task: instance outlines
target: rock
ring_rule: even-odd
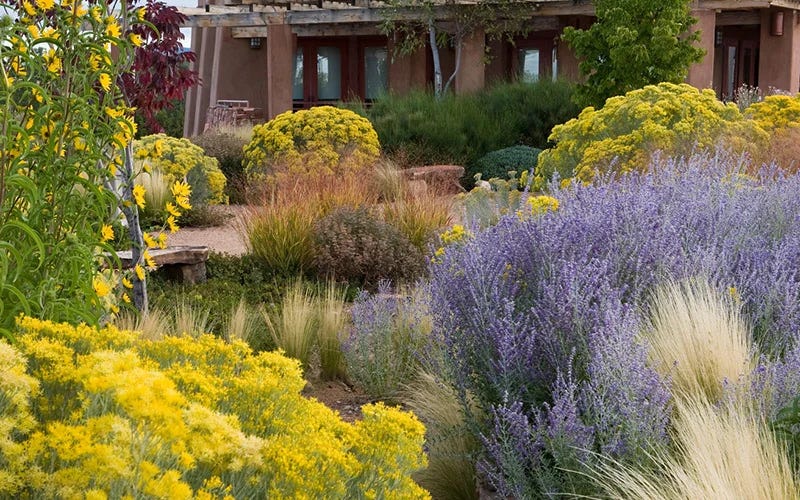
[[[465,191],[459,182],[464,174],[464,167],[457,165],[428,165],[430,166],[415,167],[402,170],[403,175],[411,182],[420,181],[425,181],[426,190],[432,190],[437,194],[455,194]]]

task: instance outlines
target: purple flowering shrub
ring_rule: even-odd
[[[652,449],[668,445],[670,387],[647,364],[647,348],[639,334],[652,291],[663,280],[702,277],[735,296],[754,331],[754,339],[763,357],[752,390],[770,416],[798,392],[800,353],[793,342],[800,328],[800,202],[800,179],[766,169],[756,177],[740,175],[740,159],[721,153],[655,163],[649,172],[553,191],[560,209],[524,220],[512,215],[462,245],[451,249],[431,268],[431,310],[434,316],[434,336],[442,339],[456,385],[462,395],[471,394],[478,400],[489,422],[478,422],[485,450],[479,468],[486,480],[504,495],[529,498],[558,493],[597,494],[580,472],[601,453],[624,463],[647,463]]]

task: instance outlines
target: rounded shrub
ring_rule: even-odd
[[[315,268],[320,275],[350,282],[357,282],[367,285],[374,285],[383,279],[399,282],[409,282],[420,276],[425,270],[425,259],[422,253],[396,228],[376,218],[364,208],[339,208],[318,221],[314,228],[315,254]]]
[[[168,178],[170,184],[176,180],[186,179],[192,187],[192,204],[218,204],[227,202],[225,194],[226,178],[220,169],[217,159],[205,155],[203,149],[184,138],[179,139],[162,134],[153,134],[133,142],[135,158],[149,163],[150,167],[157,169]]]
[[[745,111],[745,115],[751,118],[760,127],[768,132],[772,132],[782,129],[800,127],[800,98],[795,96],[779,95],[766,96],[762,101],[750,105]]]
[[[206,155],[217,159],[220,169],[227,179],[226,192],[230,199],[231,203],[241,202],[245,201],[244,190],[243,148],[249,142],[251,129],[245,128],[215,130],[190,138],[191,142],[202,148]]]
[[[536,166],[541,149],[525,146],[513,146],[511,147],[493,151],[484,156],[477,161],[473,171],[469,177],[472,178],[475,174],[480,173],[482,179],[487,180],[493,178],[509,178],[508,171],[514,171],[518,173],[530,171]]]
[[[252,139],[244,148],[244,159],[245,171],[248,177],[257,179],[283,170],[299,174],[315,173],[334,174],[356,171],[373,164],[380,154],[380,146],[377,134],[368,120],[352,111],[328,106],[320,106],[305,110],[282,113],[267,123],[254,127]]]
[[[540,188],[557,172],[562,179],[573,177],[585,182],[594,178],[596,174],[619,173],[646,169],[652,154],[660,150],[670,155],[686,155],[695,150],[712,148],[718,145],[737,151],[758,147],[766,142],[767,135],[753,120],[747,120],[734,103],[725,104],[717,99],[713,90],[708,89],[701,91],[687,84],[663,83],[644,87],[621,96],[608,99],[603,109],[585,108],[578,117],[554,128],[549,140],[558,143],[555,147],[542,153],[539,158],[535,187]]]

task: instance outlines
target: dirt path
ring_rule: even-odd
[[[214,252],[241,255],[247,252],[246,244],[239,230],[240,219],[246,210],[244,206],[231,205],[215,207],[214,208],[223,212],[227,218],[224,225],[204,228],[181,228],[177,233],[168,235],[168,246],[207,246]]]

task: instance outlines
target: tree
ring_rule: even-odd
[[[184,51],[180,42],[184,38],[179,27],[188,19],[173,6],[168,6],[161,0],[146,0],[141,23],[133,23],[125,32],[127,38],[136,41],[132,64],[129,70],[119,74],[117,82],[125,99],[144,118],[150,129],[159,132],[164,130],[155,118],[158,111],[172,106],[176,99],[183,98],[185,91],[199,82],[198,74],[188,66],[196,59],[192,51]],[[122,203],[122,211],[128,226],[128,231],[132,244],[132,263],[136,266],[143,266],[146,262],[146,248],[152,245],[147,245],[140,227],[138,210],[134,203]],[[119,172],[122,182],[121,196],[123,200],[133,200],[133,183],[136,173],[134,168],[132,143],[128,142],[124,149],[124,161]],[[147,289],[144,275],[140,273],[133,278],[133,303],[139,311],[146,312],[148,307]]]
[[[567,27],[561,38],[569,43],[581,61],[579,68],[586,81],[576,89],[576,100],[580,105],[602,107],[607,98],[625,93],[648,85],[664,82],[680,83],[686,78],[690,64],[702,61],[705,51],[692,45],[701,37],[699,32],[689,33],[689,28],[697,21],[690,16],[688,0],[595,0],[597,20],[588,30]]]
[[[384,34],[394,37],[395,45],[395,55],[408,55],[427,45],[431,49],[434,69],[434,89],[437,96],[445,95],[461,68],[461,52],[464,40],[479,30],[483,30],[490,39],[509,38],[515,34],[526,33],[525,21],[529,21],[531,8],[529,3],[524,0],[500,0],[491,2],[480,0],[469,3],[462,3],[458,0],[388,0],[381,29]],[[444,82],[438,48],[452,46],[455,51],[455,65],[453,73]]]

